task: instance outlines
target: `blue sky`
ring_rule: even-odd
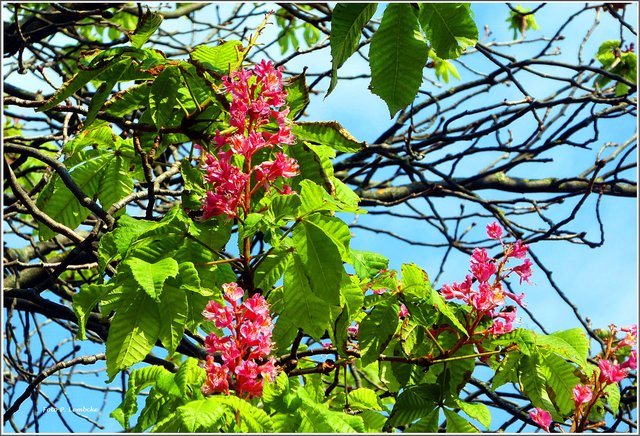
[[[597,249],[561,242],[536,243],[534,250],[547,266],[554,271],[553,277],[561,289],[567,293],[583,315],[590,317],[594,326],[606,327],[610,323],[625,325],[637,322],[638,290],[637,199],[606,198],[602,199],[601,214],[605,228],[606,244]],[[379,98],[368,91],[366,81],[341,82],[329,97],[314,96],[307,111],[309,120],[337,120],[358,139],[372,141],[391,123],[386,106]],[[402,263],[413,262],[421,266],[434,278],[444,251],[421,247],[414,247],[382,235],[378,236],[355,229],[351,247],[379,252],[388,256],[392,268],[399,268]],[[562,303],[540,272],[535,270],[533,280],[536,285],[517,287],[518,292],[526,291],[528,307],[544,325],[553,330],[577,327],[578,323],[568,307]],[[510,40],[512,35],[505,22],[509,9],[502,3],[474,3],[472,6],[482,39],[484,25],[488,23],[493,33],[486,42]],[[432,242],[437,237],[427,225],[365,215],[358,218],[360,224],[379,225],[413,239]],[[581,7],[583,3],[550,4],[535,15],[541,30],[528,32],[527,39],[549,36],[571,11]],[[575,47],[595,18],[595,10],[593,15],[579,19],[564,32],[566,39],[556,42],[562,51],[557,60],[574,61]],[[619,31],[612,18],[603,12],[600,25],[585,48],[585,59],[591,59],[601,41],[618,37]],[[287,65],[287,69],[298,70],[307,65],[311,71],[323,71],[330,68],[330,50],[326,49],[309,56],[301,56]],[[438,286],[463,279],[469,262],[465,255],[453,252]],[[595,196],[589,200],[573,226],[585,231],[593,240],[599,233],[593,213]],[[575,159],[571,149],[554,156],[558,161],[543,170],[565,171],[569,175],[584,164]],[[603,136],[603,141],[624,141],[636,127],[635,123],[612,124]],[[361,58],[355,55],[340,69],[340,74],[349,75],[368,71],[368,64]],[[58,419],[47,414],[40,423],[46,431],[65,432]],[[513,49],[511,54],[521,59],[526,58],[529,49],[540,46],[526,44]],[[532,78],[524,87],[545,94],[538,79]],[[120,431],[119,425],[105,416],[100,420],[107,425],[106,431]],[[478,222],[471,239],[481,240],[485,222]],[[82,352],[88,354],[101,351],[99,347],[84,342]],[[103,384],[106,377],[102,374],[98,376],[85,376],[95,385]],[[637,16],[637,4],[628,5],[627,18]],[[119,403],[119,398],[113,397],[108,401],[107,414]],[[505,89],[505,98],[521,98],[517,91]],[[101,406],[102,397],[97,395],[87,406]],[[268,26],[264,40],[269,40],[269,33],[277,31],[274,26]],[[80,395],[81,389],[69,387],[69,395]],[[460,201],[445,200],[456,211]],[[459,66],[462,81],[469,75]],[[525,317],[522,322],[525,327],[534,327]],[[329,81],[323,81],[319,89],[325,90]],[[278,48],[274,47],[271,52],[278,58]],[[344,221],[351,222],[354,216],[347,216]],[[598,143],[589,159],[597,152]],[[64,416],[72,422],[70,413]],[[450,85],[458,83],[453,78]]]

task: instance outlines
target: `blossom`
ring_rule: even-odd
[[[489,331],[493,334],[495,335],[499,335],[510,332],[513,328],[512,324],[509,320],[504,323],[499,320],[495,320]]]
[[[497,222],[492,222],[494,223],[491,223],[486,226],[487,232],[488,237],[491,239],[500,240],[503,232],[503,230],[502,229]]]
[[[520,277],[520,283],[521,285],[523,281],[525,281],[529,283],[529,278],[532,274],[531,268],[532,264],[530,260],[527,257],[522,264],[512,268],[512,271],[516,272]]]
[[[232,128],[222,133],[218,129],[213,139],[217,147],[216,156],[210,154],[204,155],[204,179],[210,186],[201,203],[205,219],[225,214],[228,218],[238,217],[238,207],[244,208],[245,215],[249,213],[249,199],[245,198],[246,193],[255,192],[255,187],[251,189],[246,188],[255,173],[256,186],[268,190],[277,178],[291,178],[299,173],[299,168],[296,160],[280,152],[275,153],[275,158],[256,164],[251,162],[253,157],[261,149],[296,143],[291,130],[291,120],[287,117],[290,109],[285,106],[287,94],[282,84],[282,67],[275,68],[270,61],[261,61],[252,71],[244,69],[236,71],[222,78],[223,87],[231,96],[229,124]],[[284,186],[281,192],[288,195],[292,192],[290,187]],[[274,121],[278,128],[265,130],[267,125],[273,125]],[[242,169],[236,166],[239,162],[245,162]],[[235,155],[242,159],[234,159]]]
[[[205,339],[205,348],[209,355],[204,366],[207,376],[202,388],[204,395],[219,392],[228,393],[231,388],[240,396],[249,398],[262,395],[263,379],[273,380],[276,374],[275,361],[269,355],[272,349],[271,336],[272,323],[267,302],[262,295],[256,294],[242,302],[238,302],[244,297],[244,290],[236,283],[227,283],[222,285],[224,301],[228,304],[222,304],[216,301],[210,301],[203,312],[205,318],[214,321],[217,327],[227,332],[223,337],[211,332]],[[219,352],[221,362],[215,362],[212,356]]]
[[[549,432],[549,427],[552,421],[551,414],[547,411],[543,409],[539,408],[535,408],[529,412],[529,415],[533,421],[546,431]]]
[[[398,317],[401,318],[406,318],[409,314],[408,310],[405,305],[406,304],[401,304],[398,314]]]
[[[359,330],[359,324],[357,323],[353,324],[355,325],[350,325],[347,329],[348,334],[355,337],[358,334]]]
[[[628,359],[619,366],[624,369],[628,368],[632,370],[636,370],[637,368],[637,350],[632,350]]]
[[[600,373],[599,380],[607,384],[611,384],[616,383],[622,380],[627,376],[628,372],[626,368],[622,368],[621,365],[612,364],[609,360],[603,359],[598,360],[598,365],[600,369]]]
[[[574,402],[578,405],[582,404],[587,403],[592,400],[593,395],[590,386],[584,386],[578,383],[572,390]]]
[[[528,252],[529,245],[525,244],[522,244],[520,240],[517,240],[513,246],[512,247],[511,251],[511,255],[515,257],[520,259],[525,257],[527,254],[527,250]]]
[[[618,344],[618,349],[625,346],[634,347],[637,343],[637,325],[634,325],[629,326],[620,328],[621,331],[626,333],[626,336]]]

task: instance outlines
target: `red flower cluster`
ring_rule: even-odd
[[[223,284],[224,298],[229,305],[223,305],[215,301],[210,301],[202,313],[205,318],[214,322],[217,327],[228,333],[221,338],[212,332],[205,340],[205,346],[209,355],[204,367],[208,376],[202,388],[204,394],[219,392],[229,393],[230,388],[235,390],[237,396],[249,398],[262,395],[263,379],[273,380],[276,374],[273,358],[268,356],[272,348],[271,338],[272,330],[272,323],[267,302],[259,293],[238,304],[244,294],[244,290],[235,283]],[[219,351],[222,364],[216,362],[213,355]]]
[[[247,198],[253,191],[247,187],[253,174],[255,178],[255,190],[259,185],[267,189],[279,177],[290,178],[298,174],[299,169],[296,160],[280,152],[275,153],[275,159],[252,166],[251,159],[258,150],[295,142],[287,116],[290,109],[284,107],[287,93],[283,90],[281,68],[275,69],[271,62],[263,61],[251,71],[242,69],[222,78],[224,89],[232,95],[229,123],[233,128],[231,133],[216,133],[215,141],[218,149],[216,156],[206,155],[204,159],[206,172],[205,181],[211,185],[211,189],[206,195],[203,201],[204,219],[219,215],[225,215],[230,218],[236,217],[239,205],[247,208]],[[245,168],[240,168],[232,164],[234,155],[242,156]],[[278,127],[275,133],[265,129],[266,125],[274,121]],[[282,191],[290,194],[290,187],[285,186]]]
[[[503,229],[495,222],[487,225],[487,234],[489,238],[497,240],[501,243],[504,255],[500,261],[489,256],[487,250],[476,248],[471,256],[470,267],[471,275],[467,275],[465,281],[459,284],[455,282],[451,285],[444,284],[441,290],[444,297],[449,300],[457,298],[472,306],[477,312],[496,318],[489,332],[497,335],[511,331],[516,317],[516,310],[514,306],[507,306],[495,313],[497,308],[505,304],[505,295],[521,306],[524,294],[516,295],[504,289],[501,282],[511,274],[516,273],[520,278],[520,284],[524,281],[528,282],[531,275],[531,261],[526,257],[528,246],[518,240],[514,243],[504,243],[502,239]],[[513,258],[524,259],[522,264],[509,268],[505,265]],[[474,277],[478,282],[478,290],[472,289]]]

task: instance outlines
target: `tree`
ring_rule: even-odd
[[[80,419],[102,427],[79,406],[70,389],[105,396],[101,408],[128,431],[316,431],[320,432],[517,430],[556,426],[571,431],[636,429],[635,327],[593,328],[574,302],[581,296],[561,288],[535,250],[547,241],[564,241],[596,248],[605,244],[601,202],[636,197],[636,57],[629,39],[637,30],[625,20],[630,4],[580,5],[547,36],[530,38],[544,7],[567,13],[557,5],[490,6],[504,12],[514,40],[494,42],[489,26],[480,36],[471,6],[464,4],[270,4],[210,5],[203,3],[152,6],[125,4],[6,4],[4,51],[9,59],[4,82],[4,215],[8,230],[4,249],[5,367],[4,377],[5,429],[38,431],[50,414],[71,432]],[[314,105],[364,83],[388,108],[389,126],[372,125],[368,144],[336,122],[310,118]],[[521,285],[529,280],[532,266],[575,315],[580,327],[550,333],[535,310],[522,307]],[[351,233],[361,231],[443,251],[440,266],[406,262],[396,272],[379,250],[355,249]],[[553,58],[568,25],[585,17],[596,17],[570,60]],[[593,53],[586,53],[594,34],[604,20],[620,28],[620,40],[599,40]],[[408,228],[427,225],[427,243],[388,230],[392,218]],[[456,272],[459,283],[438,284],[458,252],[472,261]],[[105,360],[107,383],[94,386],[80,368]],[[577,218],[588,206],[601,234],[590,239]],[[367,66],[366,75],[346,72],[359,55]],[[524,312],[536,330],[517,327],[515,311]],[[63,397],[77,418],[72,423],[59,406]],[[571,168],[553,166],[554,159],[574,160]],[[359,215],[350,227],[340,217]]]

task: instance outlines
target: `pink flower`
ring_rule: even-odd
[[[480,286],[479,292],[471,295],[470,300],[470,304],[477,310],[481,312],[487,312],[492,310],[500,305],[504,303],[504,301],[500,294],[494,292],[488,284],[484,283],[484,284]]]
[[[289,178],[293,177],[299,173],[299,168],[296,160],[282,153],[276,153],[276,159],[273,161],[266,161],[262,163],[255,168],[257,182],[266,184],[273,181],[279,177]]]
[[[521,285],[523,281],[525,281],[529,283],[529,278],[532,274],[531,268],[532,264],[530,260],[528,258],[524,260],[523,264],[522,264],[511,269],[515,272],[520,276],[520,283]]]
[[[448,300],[456,298],[460,299],[467,302],[472,291],[472,277],[469,275],[467,275],[465,281],[460,284],[454,282],[452,286],[445,284],[441,289],[442,294],[444,298]]]
[[[209,334],[205,339],[205,348],[209,354],[204,367],[207,373],[207,378],[202,388],[203,393],[208,394],[219,392],[228,393],[232,388],[238,396],[249,398],[262,395],[263,379],[273,380],[276,372],[273,358],[268,357],[272,349],[271,336],[272,323],[267,302],[261,294],[255,294],[238,305],[238,301],[244,296],[244,290],[235,283],[227,283],[222,286],[224,298],[229,305],[223,305],[215,301],[210,301],[203,313],[206,318],[214,320],[218,328],[224,329],[227,333],[221,337],[214,333]],[[214,362],[212,354],[220,353],[221,364]]]
[[[530,245],[522,244],[520,240],[517,240],[513,246],[511,253],[511,255],[517,258],[524,258],[527,254],[527,253],[529,246]]]
[[[552,421],[551,414],[547,411],[539,408],[535,408],[529,412],[529,415],[533,421],[546,431],[549,432],[549,427]]]
[[[489,224],[486,226],[488,238],[496,240],[502,239],[501,238],[503,231],[501,227],[499,226],[497,222],[492,222],[494,223]]]
[[[321,346],[325,349],[328,349],[333,347],[333,344],[331,342],[323,343],[325,342],[320,342]]]
[[[509,320],[505,323],[497,319],[496,319],[491,327],[489,331],[493,334],[496,335],[501,335],[507,333],[511,331],[513,327],[511,322]]]
[[[628,359],[619,366],[624,369],[628,368],[632,370],[636,370],[637,368],[637,350],[632,350]]]
[[[496,271],[496,265],[490,261],[486,263],[472,263],[470,269],[475,278],[480,282],[488,282],[491,277]]]
[[[634,325],[629,326],[620,328],[621,331],[626,333],[626,336],[618,344],[618,349],[625,346],[634,347],[637,342],[637,325]]]
[[[243,289],[238,286],[234,281],[233,283],[228,283],[222,285],[225,300],[235,306],[236,302],[243,297],[244,293]]]
[[[619,365],[616,365],[605,359],[601,359],[597,362],[600,369],[600,373],[599,380],[607,384],[611,384],[616,383],[622,380],[626,377],[628,373],[627,369],[623,368]]]
[[[355,337],[356,336],[358,335],[359,329],[359,324],[357,323],[353,325],[350,325],[347,329],[348,334]]]
[[[576,405],[577,406],[581,404],[587,403],[591,401],[593,396],[590,386],[584,386],[578,383],[572,390],[573,394],[573,398]]]
[[[380,295],[385,293],[389,291],[389,289],[385,288],[381,288],[377,289],[373,289],[373,294]]]
[[[398,315],[399,318],[406,318],[409,314],[408,310],[405,305],[406,304],[401,304]]]

